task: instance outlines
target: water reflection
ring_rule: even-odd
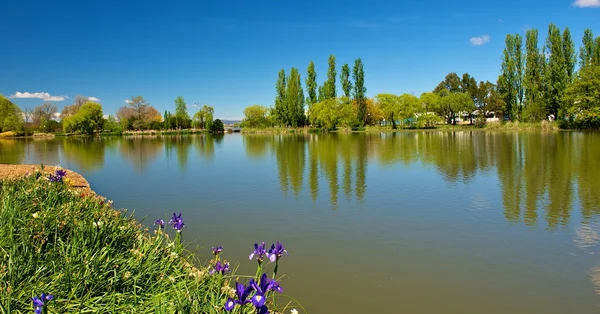
[[[432,167],[449,185],[468,184],[481,175],[496,177],[501,192],[504,218],[509,222],[535,226],[541,223],[551,229],[563,227],[569,223],[576,200],[584,223],[600,213],[600,162],[600,133],[562,132],[558,133],[522,132],[493,132],[473,131],[459,132],[433,131],[371,134],[246,135],[241,138],[248,158],[259,160],[272,160],[276,163],[279,185],[283,194],[299,198],[304,189],[314,201],[325,195],[334,209],[338,207],[340,192],[347,201],[362,202],[367,192],[368,168],[375,165],[384,170],[396,171],[399,180],[412,180],[401,176],[403,172],[393,167],[419,167],[421,172]],[[93,172],[104,168],[107,155],[115,155],[128,161],[137,172],[144,172],[162,156],[175,159],[180,170],[184,172],[189,168],[190,156],[211,160],[215,158],[215,147],[223,140],[223,136],[196,135],[131,137],[31,139],[0,139],[0,163],[68,163],[85,172]]]

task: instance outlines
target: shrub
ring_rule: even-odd
[[[210,132],[213,133],[223,133],[224,131],[224,126],[221,120],[219,119],[217,119],[213,121],[213,122],[210,126]]]

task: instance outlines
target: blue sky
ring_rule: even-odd
[[[328,55],[335,54],[338,67],[360,57],[364,63],[368,97],[381,92],[418,94],[432,89],[449,72],[468,72],[478,80],[497,80],[505,35],[509,33],[524,33],[527,28],[538,28],[543,39],[550,22],[570,29],[578,46],[584,30],[590,28],[600,36],[600,0],[464,1],[214,1],[37,1],[4,1],[1,5],[0,34],[2,41],[0,52],[0,94],[31,93],[11,100],[23,108],[32,108],[44,102],[42,98],[53,99],[59,108],[71,104],[76,94],[99,98],[106,114],[112,114],[132,96],[141,95],[161,112],[166,109],[174,111],[174,98],[182,95],[188,103],[209,104],[215,108],[215,116],[224,119],[241,119],[245,107],[252,104],[273,105],[277,72],[281,69],[299,68],[304,78],[308,64],[312,59],[316,64],[319,85],[325,79]],[[196,109],[190,106],[189,110],[192,114]]]

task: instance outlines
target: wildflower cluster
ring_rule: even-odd
[[[47,179],[51,182],[62,182],[64,177],[66,177],[67,174],[65,170],[61,169],[57,169],[54,174],[50,174]]]
[[[269,292],[281,292],[282,290],[278,282],[274,279],[269,279],[266,274],[263,274],[257,283],[253,277],[246,285],[236,282],[236,298],[229,298],[225,304],[225,310],[229,312],[233,310],[236,305],[244,306],[251,303],[256,308],[256,312],[262,314],[270,313],[269,312],[266,302],[267,297]]]

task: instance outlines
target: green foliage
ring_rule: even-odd
[[[184,100],[183,96],[178,96],[175,100],[175,116],[179,118],[183,121],[190,119],[189,116],[187,109],[187,105]]]
[[[564,119],[570,121],[573,125],[570,127],[581,128],[590,127],[597,128],[596,122],[598,110],[600,107],[600,65],[590,65],[581,69],[573,83],[566,89],[563,101],[565,105]]]
[[[580,61],[580,68],[584,68],[590,64],[591,64],[594,53],[594,37],[591,29],[586,29],[583,36],[582,41],[582,45],[580,48],[580,55],[579,53]]]
[[[88,102],[81,106],[81,107],[75,115],[67,117],[63,119],[63,126],[64,132],[68,133],[77,131],[89,135],[93,135],[95,130],[102,130],[104,121],[103,116],[102,107],[99,103]]]
[[[503,52],[503,56],[501,68],[501,74],[498,80],[498,88],[506,105],[506,112],[511,120],[518,117],[523,102],[524,92],[523,86],[524,76],[524,60],[522,52],[522,39],[519,34],[513,35],[508,34],[505,41],[506,46]]]
[[[336,89],[336,64],[334,55],[330,55],[328,60],[328,64],[327,79],[324,83],[323,88],[323,98],[320,98],[319,101],[323,101],[323,100],[336,98],[337,94]]]
[[[544,119],[546,115],[544,105],[544,93],[543,78],[545,62],[542,55],[539,50],[538,45],[538,33],[537,29],[531,29],[526,31],[526,64],[524,81],[525,99],[525,109],[522,118],[528,121],[539,121]]]
[[[561,103],[568,80],[566,65],[563,50],[562,39],[560,29],[553,24],[550,24],[546,41],[546,54],[549,55],[547,69],[545,77],[547,113],[557,117],[562,103]]]
[[[104,131],[120,134],[124,131],[123,130],[121,126],[116,120],[116,119],[113,115],[109,115],[107,119],[105,119],[103,127]]]
[[[350,69],[348,64],[344,64],[342,67],[342,72],[341,70],[340,78],[342,86],[343,91],[345,96],[350,98],[351,97],[352,87],[353,89],[352,83],[350,79]]]
[[[574,79],[575,67],[577,57],[575,52],[574,43],[571,37],[569,28],[567,27],[563,30],[562,47],[562,52],[565,64],[566,74],[568,83]]]
[[[306,85],[307,91],[308,96],[306,101],[310,109],[311,106],[318,101],[317,96],[317,75],[315,70],[315,66],[313,61],[310,61],[307,71]]]
[[[214,113],[214,109],[212,106],[204,105],[194,116],[192,120],[192,125],[196,128],[206,129],[209,130],[213,122]]]
[[[468,112],[470,114],[475,108],[471,98],[468,93],[446,93],[447,94],[442,93],[442,97],[440,97],[439,102],[437,109],[437,113],[441,116],[446,118],[448,124],[456,124],[456,117],[459,112],[464,111]]]
[[[386,123],[391,123],[393,129],[397,129],[396,121],[400,113],[401,107],[400,109],[400,104],[398,96],[391,94],[377,94],[375,98],[376,103],[382,112]]]
[[[367,90],[365,86],[365,82],[363,65],[362,60],[359,58],[355,60],[353,69],[353,73],[354,89],[353,98],[358,108],[357,118],[361,126],[365,125],[367,121],[367,115],[366,92]]]
[[[278,74],[278,79],[276,84],[276,88],[275,109],[274,107],[276,120],[277,120],[279,125],[284,124],[284,121],[286,121],[288,116],[286,104],[286,98],[287,90],[285,70],[281,69]]]
[[[290,74],[287,79],[287,83],[285,105],[286,111],[287,113],[284,120],[282,121],[284,125],[294,127],[302,126],[304,123],[304,96],[301,81],[300,73],[296,68],[292,68]]]
[[[20,109],[13,103],[6,98],[0,94],[0,132],[15,131],[19,131],[23,129],[23,120],[20,113],[21,113]]]
[[[221,120],[220,119],[216,119],[211,125],[210,128],[210,132],[213,133],[223,133],[224,131],[224,126]]]
[[[242,127],[255,128],[264,128],[270,126],[268,114],[269,109],[263,106],[258,105],[254,105],[248,107],[244,109],[244,114],[245,118],[242,122]]]

